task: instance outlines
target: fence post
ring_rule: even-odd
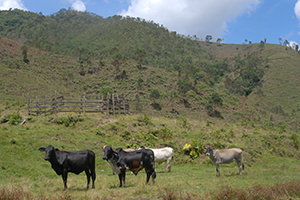
[[[106,104],[107,108],[107,114],[109,117],[109,91],[107,94],[107,106]]]
[[[103,114],[104,108],[104,103],[103,94],[101,97],[101,111]]]
[[[57,115],[57,93],[55,89],[55,94],[54,105],[55,111],[55,115]]]
[[[36,103],[37,111],[37,115],[41,114],[39,113],[40,111],[40,107],[38,101],[38,97],[36,95]]]
[[[115,107],[114,94],[112,94],[112,103],[113,109],[112,107],[113,111],[113,115],[115,115]]]
[[[30,102],[29,93],[27,93],[27,103],[28,111],[28,115],[32,114],[30,112]]]
[[[116,94],[117,98],[118,112],[119,115],[120,113],[120,106],[121,108],[120,104],[120,100],[118,96],[118,94]]]
[[[84,95],[84,99],[83,97],[84,103],[84,115],[85,117],[86,105],[86,101],[85,92]]]
[[[123,114],[126,114],[125,99],[125,98],[123,98]]]

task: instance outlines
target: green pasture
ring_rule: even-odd
[[[257,188],[271,187],[277,184],[295,184],[300,182],[298,134],[277,128],[267,128],[258,123],[254,125],[226,124],[221,121],[215,121],[211,123],[188,119],[183,121],[179,118],[149,118],[147,124],[136,125],[143,116],[109,116],[98,114],[90,114],[81,117],[82,121],[72,124],[58,124],[55,119],[65,119],[69,116],[64,114],[49,116],[35,116],[24,124],[13,125],[9,123],[0,123],[0,191],[18,196],[22,199],[216,199],[227,187],[236,190],[260,192]],[[166,144],[175,148],[175,158],[172,162],[172,169],[171,173],[165,173],[166,164],[156,165],[157,177],[153,186],[151,181],[145,186],[146,174],[142,170],[136,177],[128,172],[126,176],[126,188],[119,188],[118,175],[113,175],[110,166],[106,161],[102,160],[103,152],[101,147],[108,143],[114,147],[134,147],[139,144],[155,147],[159,144]],[[44,153],[38,151],[38,147],[45,147],[50,144],[61,150],[72,151],[87,149],[93,150],[96,155],[96,176],[95,189],[86,190],[86,177],[84,172],[79,175],[69,173],[68,180],[68,190],[63,191],[62,177],[56,175],[49,162],[44,160]],[[192,159],[181,149],[185,143],[191,143],[196,140],[199,147],[211,144],[222,148],[235,147],[243,148],[245,168],[241,177],[238,173],[238,169],[236,163],[220,166],[221,176],[217,178],[215,168],[201,150],[199,156]],[[172,136],[168,138],[151,138],[149,134],[162,127],[167,127]],[[300,197],[286,189],[286,193],[280,196],[284,199]],[[266,199],[262,195],[260,199]]]

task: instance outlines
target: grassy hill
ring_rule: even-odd
[[[226,193],[239,199],[276,198],[299,198],[299,137],[298,128],[300,111],[299,102],[299,54],[293,50],[279,45],[263,43],[247,44],[224,44],[200,41],[194,37],[179,35],[175,32],[170,32],[161,25],[138,18],[123,18],[116,16],[105,19],[92,13],[61,9],[58,13],[48,16],[17,10],[0,12],[0,131],[0,189],[0,196],[9,195],[22,199],[137,199],[222,199]],[[157,165],[158,177],[154,186],[144,186],[145,177],[143,172],[136,177],[126,176],[128,188],[122,190],[117,188],[118,178],[112,175],[109,165],[101,159],[102,155],[101,147],[106,144],[121,148],[144,146],[153,147],[172,146],[176,153],[171,173],[164,174],[165,165]],[[86,97],[92,99],[110,92],[123,96],[129,100],[131,115],[107,116],[103,113],[89,114],[80,117],[82,121],[71,123],[69,119],[78,117],[79,113],[60,113],[55,115],[27,117],[27,93],[31,99],[53,95],[55,91],[65,96],[79,96],[86,92]],[[62,150],[74,151],[87,148],[96,152],[97,173],[96,190],[83,191],[86,184],[84,174],[77,176],[71,174],[69,180],[70,190],[62,192],[62,181],[53,171],[37,149],[50,144]],[[237,169],[235,165],[221,166],[221,178],[215,178],[215,168],[205,156],[203,148],[208,144],[220,149],[238,147],[244,151],[244,160],[246,168],[242,176],[237,176]],[[27,118],[26,124],[21,125],[13,124]],[[185,144],[191,144],[190,149],[182,150]]]

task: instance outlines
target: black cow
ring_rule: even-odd
[[[77,174],[77,175],[83,171],[85,171],[87,178],[87,188],[89,188],[90,181],[90,177],[92,177],[92,188],[95,188],[94,184],[95,178],[96,180],[95,167],[95,155],[93,151],[89,150],[84,150],[80,151],[72,152],[61,151],[51,145],[50,145],[45,148],[43,147],[39,148],[39,151],[44,152],[46,152],[46,157],[45,155],[44,159],[49,161],[50,162],[52,167],[57,174],[58,175],[62,175],[62,177],[64,184],[64,190],[68,189],[67,188],[67,180],[68,172],[71,172]]]
[[[154,180],[156,177],[155,167],[154,160],[154,154],[152,150],[148,149],[142,149],[134,151],[128,152],[127,152],[120,148],[118,148],[115,150],[109,145],[103,147],[104,153],[103,159],[108,161],[110,164],[115,173],[119,175],[120,185],[121,188],[122,186],[122,180],[123,182],[123,187],[125,187],[125,172],[127,171],[131,171],[136,175],[137,175],[139,171],[145,168],[146,174],[147,174],[146,185],[149,181],[151,175],[152,177],[152,181],[154,185]]]

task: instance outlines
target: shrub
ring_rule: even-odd
[[[120,136],[124,139],[126,140],[130,140],[131,139],[131,135],[129,131],[125,131],[123,132],[122,132]]]
[[[158,89],[151,89],[150,92],[150,98],[157,99],[159,99],[160,95],[160,93]]]
[[[145,116],[141,116],[136,120],[139,122],[146,125],[153,125],[151,121],[151,118],[146,114],[143,115]],[[139,123],[138,125],[140,125]]]
[[[19,124],[22,120],[22,118],[19,113],[13,113],[9,116],[9,120],[8,123],[14,125],[15,125]]]
[[[291,136],[291,141],[292,139],[295,148],[298,149],[299,149],[300,145],[299,138],[298,134],[293,133]]]
[[[202,142],[192,141],[192,144],[187,143],[183,146],[183,150],[185,154],[190,156],[190,158],[194,159],[198,157],[201,153],[204,153],[204,144],[203,146]]]
[[[160,129],[158,134],[159,138],[163,139],[163,140],[167,139],[171,139],[173,136],[173,134],[171,130],[165,127],[161,129]]]

